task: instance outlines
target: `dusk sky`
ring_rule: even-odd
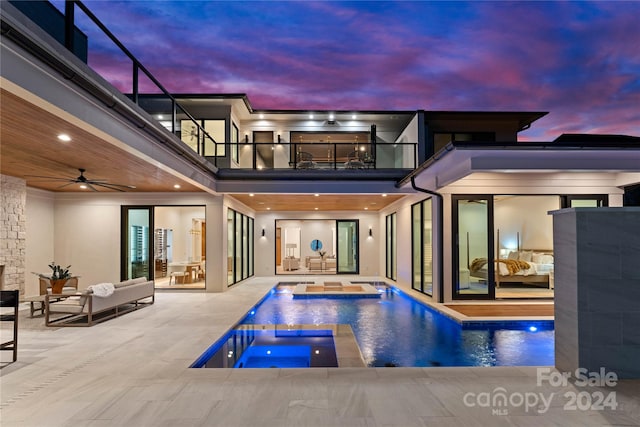
[[[376,2],[303,1],[287,2],[268,1],[84,1],[88,6],[171,93],[246,93],[254,109],[393,110],[436,110],[549,111],[549,115],[533,124],[531,129],[520,134],[521,140],[550,140],[562,133],[583,132],[640,135],[640,1],[561,1],[555,2],[458,1],[454,2],[428,1]],[[108,52],[94,53],[90,49],[90,65],[102,68],[111,74],[111,81],[130,81],[130,68],[117,65]]]

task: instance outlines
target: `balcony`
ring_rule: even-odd
[[[397,169],[402,170],[413,170],[416,165],[416,143],[373,143],[369,142],[360,144],[315,142],[295,143],[280,142],[282,143],[230,143],[226,144],[214,143],[218,156],[204,156],[220,169],[265,170],[332,171],[339,170],[364,171]]]

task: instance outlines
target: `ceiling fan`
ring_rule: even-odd
[[[57,181],[66,183],[56,188],[59,189],[75,184],[80,184],[80,188],[88,188],[93,191],[100,191],[95,187],[102,187],[111,190],[123,192],[127,189],[135,189],[135,186],[110,183],[105,180],[89,179],[84,176],[86,169],[79,168],[80,174],[77,178],[69,178],[46,176],[30,175],[26,175],[27,177],[42,178],[42,180],[36,180],[31,182]]]

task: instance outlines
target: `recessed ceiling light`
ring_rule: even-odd
[[[264,119],[264,114],[260,114],[259,117],[260,119]]]
[[[332,114],[329,115],[329,120],[334,120],[335,118],[336,117]]]
[[[250,193],[249,195],[250,197],[254,197],[254,193]]]
[[[83,184],[81,184],[80,187],[82,189],[86,189],[88,188],[87,185]]]
[[[313,119],[314,117],[313,113],[312,115],[311,113],[309,116],[309,119]]]
[[[267,210],[271,210],[271,208],[269,207],[267,207]]]
[[[318,210],[320,208],[316,207],[315,206],[314,210]]]
[[[387,196],[386,192],[385,194],[382,194],[382,197],[387,197]]]
[[[163,120],[164,118],[165,117],[161,114],[159,114],[158,116],[157,114],[157,119],[159,120]]]
[[[176,189],[178,189],[182,187],[178,184],[175,184],[173,187]]]
[[[59,134],[57,137],[58,139],[62,141],[67,142],[71,141],[71,137],[69,135],[65,134]]]
[[[314,194],[315,197],[319,197],[319,194],[317,193]]]
[[[356,114],[352,115],[352,120],[354,120],[358,117],[355,115]]]
[[[365,207],[364,210],[368,210],[368,207]]]

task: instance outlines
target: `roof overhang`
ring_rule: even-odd
[[[640,145],[624,144],[620,146],[600,145],[561,145],[550,143],[516,143],[509,145],[501,144],[481,145],[452,143],[421,165],[416,170],[398,182],[398,186],[402,188],[411,185],[411,178],[420,187],[437,190],[475,173],[482,172],[505,173],[547,173],[570,172],[595,172],[626,175],[628,182],[636,179],[640,182]],[[630,182],[626,185],[634,184]]]

